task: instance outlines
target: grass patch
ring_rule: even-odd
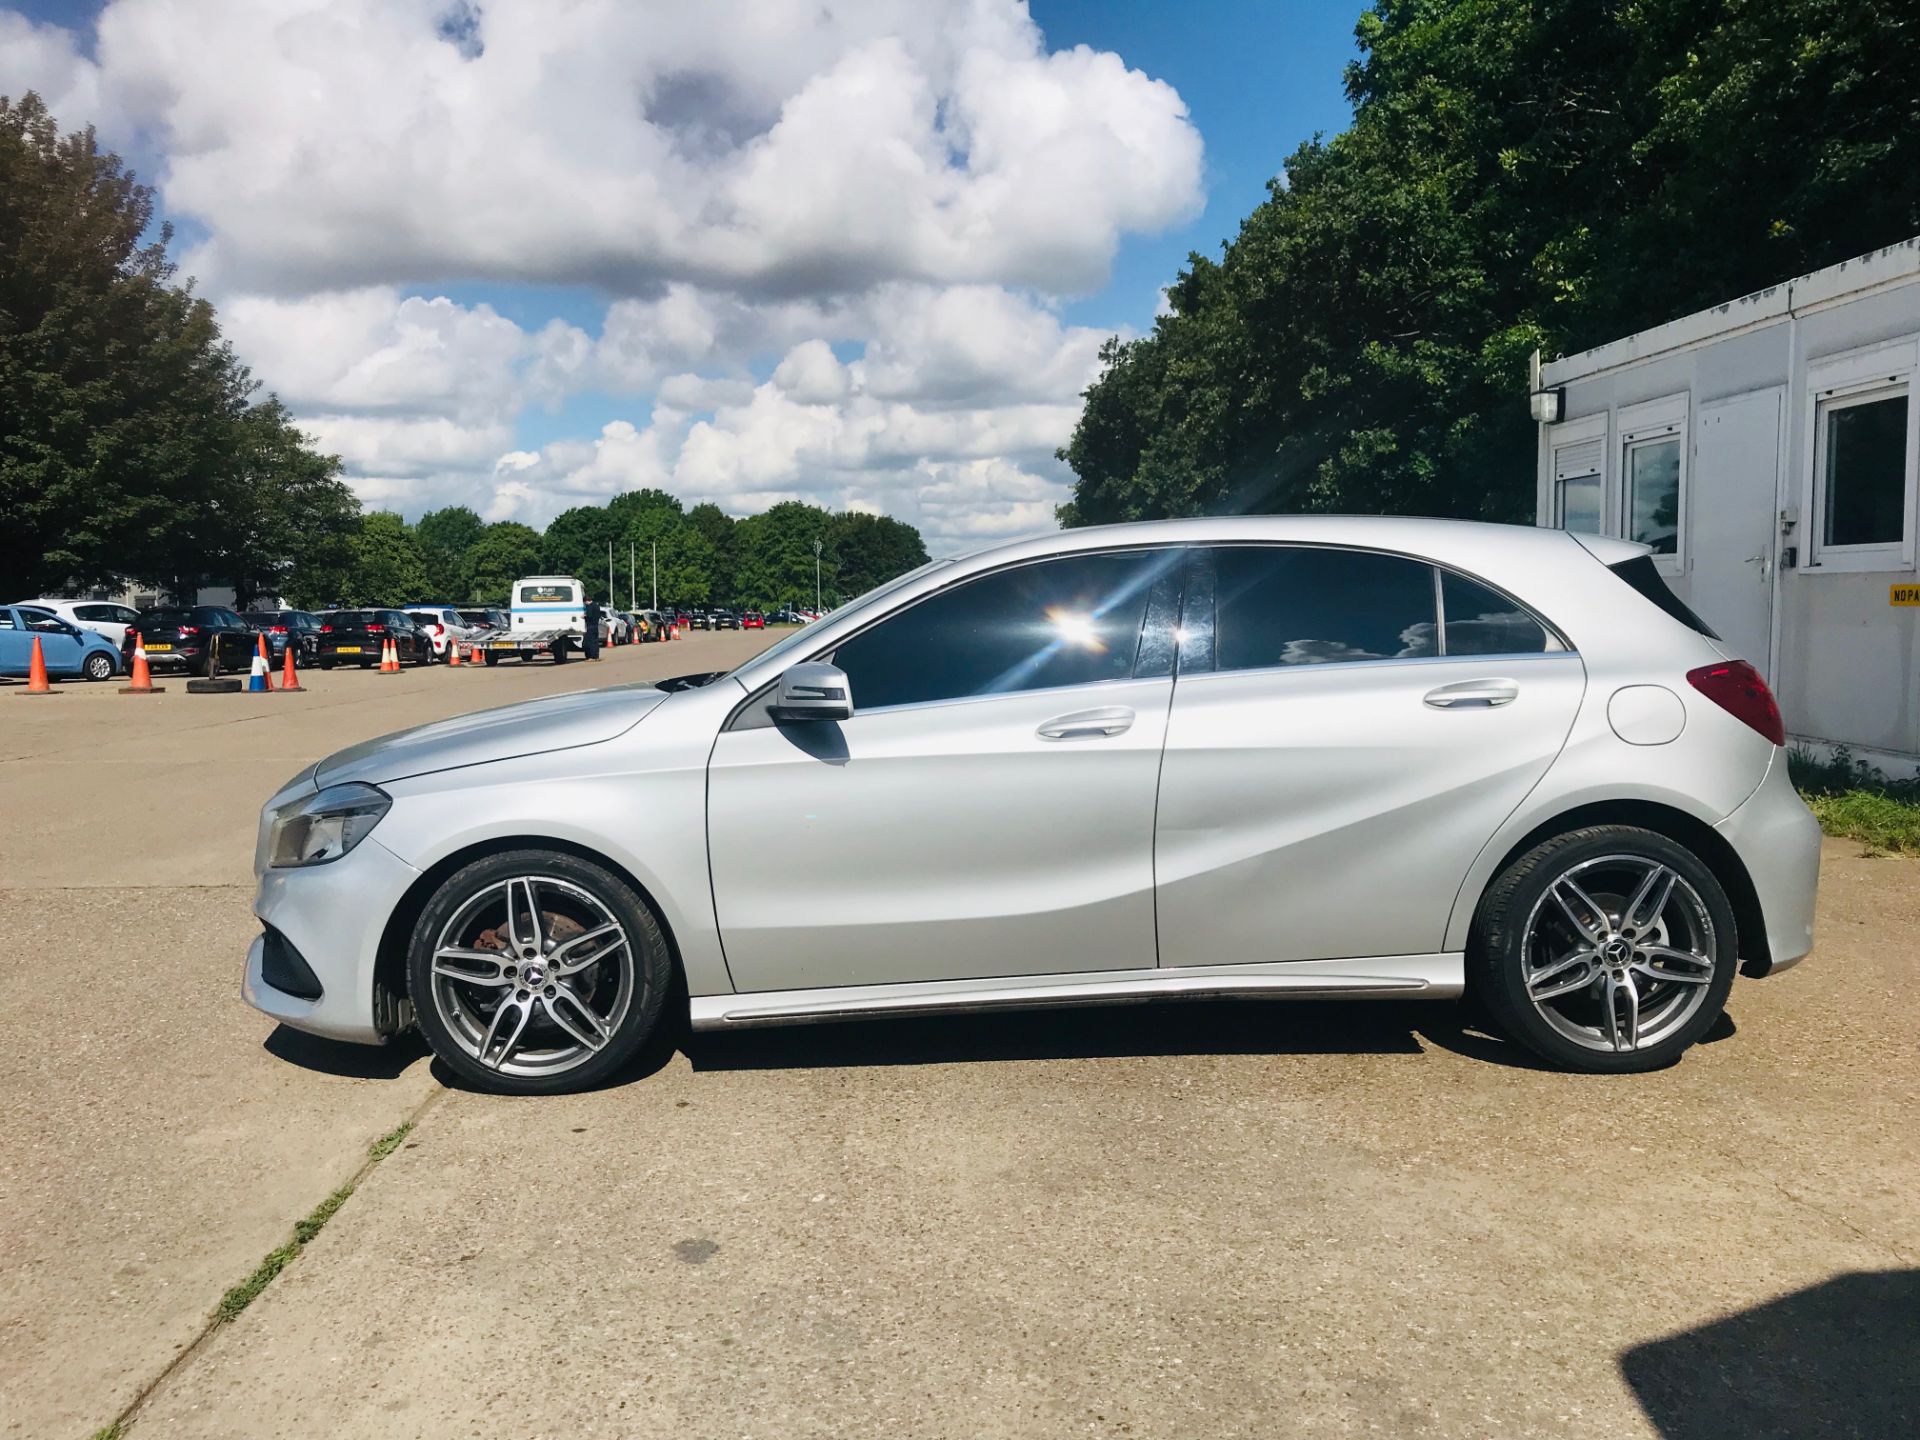
[[[94,1431],[89,1440],[122,1440],[126,1433],[124,1424],[120,1420]]]
[[[240,1315],[317,1235],[354,1192],[355,1183],[351,1182],[334,1191],[294,1226],[292,1238],[268,1254],[248,1277],[225,1292],[214,1313],[213,1324],[217,1326],[229,1323]],[[397,1149],[414,1127],[410,1119],[375,1141],[368,1149],[369,1164],[377,1164]],[[117,1429],[108,1440],[118,1440]]]
[[[1856,757],[1845,746],[1838,746],[1829,758],[1817,758],[1798,748],[1789,753],[1790,775],[1827,834],[1860,840],[1873,851],[1920,855],[1920,780],[1893,780]]]

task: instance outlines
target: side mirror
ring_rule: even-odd
[[[823,662],[803,662],[792,666],[780,676],[769,712],[778,723],[848,720],[854,715],[849,679],[841,669]]]

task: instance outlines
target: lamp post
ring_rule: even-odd
[[[658,611],[657,541],[650,542],[651,569],[652,579],[652,609]]]
[[[816,537],[812,545],[816,566],[816,600],[815,613],[817,617],[821,611],[821,577],[820,560],[822,549],[822,541]]]

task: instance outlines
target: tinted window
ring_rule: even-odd
[[[175,626],[185,623],[193,623],[193,615],[183,608],[156,608],[142,617],[141,623],[156,626]]]
[[[840,645],[832,659],[849,674],[855,706],[861,709],[1100,682],[1129,677],[1152,581],[1160,571],[1179,562],[1173,551],[1151,555],[1075,555],[997,572],[928,598]]]
[[[1551,645],[1546,627],[1514,602],[1483,585],[1454,574],[1443,572],[1442,591],[1446,654],[1453,655],[1531,654],[1545,652]]]
[[[0,629],[16,629],[13,614],[13,612],[5,610],[0,610]]]
[[[1640,556],[1609,567],[1614,574],[1643,596],[1669,615],[1697,633],[1717,641],[1721,638],[1670,590],[1650,556]]]
[[[1433,570],[1429,565],[1401,558],[1364,552],[1302,547],[1246,547],[1215,550],[1217,669],[1250,669],[1289,665],[1428,657],[1437,654]]]
[[[76,606],[75,613],[81,620],[94,621],[115,622],[122,618],[119,608],[111,605],[100,604]]]

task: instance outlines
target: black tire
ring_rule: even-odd
[[[89,654],[83,662],[82,669],[85,679],[96,682],[111,679],[117,671],[112,657],[103,652],[96,651]]]
[[[1595,1073],[1635,1073],[1664,1068],[1674,1062],[1720,1018],[1737,969],[1739,945],[1736,920],[1726,894],[1710,868],[1687,848],[1660,833],[1625,825],[1584,827],[1546,840],[1511,862],[1483,896],[1469,940],[1467,970],[1470,998],[1504,1034],[1560,1068]],[[1553,903],[1548,892],[1578,865],[1603,866],[1616,860],[1666,867],[1692,888],[1707,923],[1699,942],[1713,964],[1697,1008],[1657,1041],[1629,1050],[1610,1051],[1588,1047],[1564,1034],[1544,1017],[1528,993],[1529,925]],[[1690,996],[1694,987],[1670,983],[1666,995]],[[1596,989],[1602,982],[1597,961],[1591,964]],[[1585,993],[1577,990],[1567,999],[1577,1007]],[[1597,893],[1592,898],[1605,910],[1610,900]],[[1609,918],[1608,929],[1621,922]]]
[[[558,642],[550,649],[555,665],[564,664],[568,658],[567,647],[564,642]]]
[[[485,665],[491,667],[498,664],[500,657],[498,654],[489,650],[484,652],[482,656]]]
[[[599,864],[565,852],[525,848],[487,857],[463,867],[444,882],[422,910],[409,941],[407,975],[419,1028],[436,1055],[463,1083],[496,1093],[529,1095],[566,1093],[604,1083],[629,1062],[658,1026],[664,1002],[673,985],[675,968],[667,941],[650,906],[626,881]],[[433,985],[433,952],[444,928],[478,897],[514,877],[534,875],[582,890],[619,923],[625,933],[631,987],[624,1009],[601,1048],[563,1070],[547,1074],[509,1074],[481,1063],[461,1042],[442,1013]],[[510,985],[470,991],[482,999],[498,992],[501,1005],[527,1003],[516,998],[527,993]],[[550,916],[548,904],[567,904],[568,896],[548,893],[535,907]],[[595,966],[594,984],[619,983],[617,973],[599,974]],[[558,1036],[547,1021],[549,1039]],[[475,943],[463,936],[458,944]]]
[[[321,658],[315,662],[318,668],[324,671],[329,671],[334,668],[335,662],[332,658]]]

